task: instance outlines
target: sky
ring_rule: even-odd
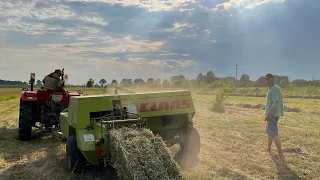
[[[91,77],[97,82],[103,77],[110,83],[114,78],[119,81],[123,78],[141,78],[145,80],[150,77],[163,79],[182,74],[189,79],[194,79],[199,74],[212,70],[216,76],[236,76],[236,64],[238,64],[238,78],[243,74],[248,74],[252,81],[269,72],[280,75],[286,75],[293,79],[301,78],[308,79],[320,79],[319,71],[320,63],[320,20],[320,1],[312,0],[148,0],[0,0],[0,79],[28,81],[31,72],[36,73],[36,78],[41,80],[48,74],[58,68],[64,68],[71,84],[83,84]]]

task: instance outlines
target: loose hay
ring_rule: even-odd
[[[265,109],[265,105],[261,104],[253,104],[255,105],[249,104],[241,104],[241,103],[239,104],[225,103],[225,105],[230,106],[235,105],[233,106],[237,106],[243,108],[261,109],[265,110],[263,109]],[[284,106],[284,111],[287,112],[303,112],[303,109],[290,107]]]
[[[150,130],[143,128],[134,128],[122,127],[124,128],[115,129],[110,132],[110,148],[112,160],[117,170],[118,176],[123,179],[128,180],[135,180],[152,179],[171,180],[182,179],[180,172],[180,168],[176,162],[174,161],[173,157],[163,141],[160,136],[155,136]]]

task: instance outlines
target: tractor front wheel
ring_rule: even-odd
[[[19,130],[18,128],[19,139],[22,141],[28,141],[32,139],[31,130],[32,132],[33,116],[33,112],[34,102],[27,102],[20,100],[20,104],[19,121]]]
[[[79,174],[80,173],[84,170],[88,163],[87,162],[83,155],[77,146],[76,136],[72,136],[67,139],[66,150],[67,167],[67,171]]]

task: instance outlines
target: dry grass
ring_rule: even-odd
[[[279,122],[279,131],[285,152],[286,164],[281,165],[274,161],[265,150],[267,141],[265,131],[265,126],[263,110],[250,108],[244,108],[233,106],[226,106],[227,113],[221,114],[212,112],[208,110],[212,105],[211,101],[214,101],[214,96],[206,95],[194,95],[193,97],[197,113],[194,118],[194,123],[200,134],[202,143],[198,162],[193,168],[182,172],[183,177],[187,179],[296,179],[320,179],[320,126],[319,115],[311,112],[320,112],[317,100],[299,99],[285,99],[285,105],[302,109],[305,111],[300,113],[292,112],[286,112],[284,117]],[[30,142],[21,142],[17,140],[18,98],[0,101],[0,180],[33,179],[106,179],[115,174],[105,170],[89,169],[86,175],[81,177],[76,177],[64,171],[64,164],[65,160],[64,155],[64,144],[44,134],[38,134],[36,139]],[[264,104],[264,98],[235,97],[228,97],[227,103],[260,104]],[[14,94],[20,93],[20,89],[15,93],[7,92],[7,96]],[[91,90],[90,93],[100,93],[100,90]],[[177,147],[175,146],[171,149],[176,153]],[[276,153],[274,145],[272,153]]]
[[[6,101],[11,99],[15,99],[15,98],[19,97],[20,93],[21,93],[21,89],[17,88],[0,88],[0,102],[2,101]]]

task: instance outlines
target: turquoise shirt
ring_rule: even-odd
[[[272,107],[275,107],[276,109],[273,114],[274,117],[280,117],[284,115],[284,112],[283,101],[281,89],[277,84],[274,84],[270,86],[266,97],[265,111],[265,115],[267,115],[270,111]]]

